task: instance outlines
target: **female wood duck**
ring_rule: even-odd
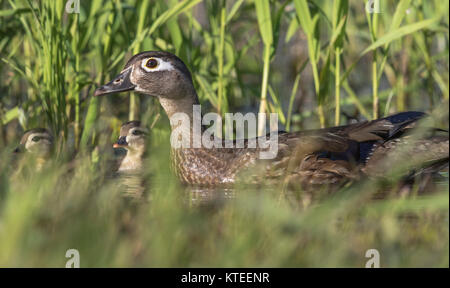
[[[24,132],[24,133],[17,148],[16,148],[13,153],[25,155],[24,160],[28,160],[31,158],[35,162],[37,170],[41,170],[42,166],[50,159],[54,144],[54,139],[51,132],[44,128],[35,128],[30,130]]]
[[[278,153],[273,160],[259,160],[259,153],[262,148],[249,148],[247,139],[244,148],[172,148],[172,162],[181,181],[189,184],[214,185],[235,182],[238,176],[250,167],[257,168],[253,171],[263,170],[262,178],[254,179],[277,179],[282,178],[309,186],[333,184],[356,178],[361,173],[374,175],[380,172],[376,167],[384,160],[390,151],[407,149],[411,145],[410,155],[421,155],[423,163],[448,162],[449,152],[449,142],[448,133],[442,136],[433,135],[429,137],[415,140],[408,133],[425,114],[420,112],[404,112],[380,119],[354,124],[317,130],[278,134]],[[193,105],[199,103],[189,70],[177,56],[167,52],[150,51],[137,54],[132,57],[118,76],[95,91],[95,96],[133,90],[151,96],[157,97],[169,118],[180,112],[188,116],[192,125],[193,117]],[[190,129],[189,137],[198,137],[203,132]],[[171,121],[172,130],[177,129],[179,124],[175,121]]]

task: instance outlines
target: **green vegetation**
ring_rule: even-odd
[[[170,267],[177,266],[364,267],[366,249],[380,250],[381,265],[385,267],[449,267],[449,214],[448,173],[437,183],[433,193],[418,195],[416,186],[404,196],[397,177],[354,184],[311,202],[305,201],[301,191],[287,191],[282,187],[236,187],[233,199],[223,200],[226,191],[195,192],[178,184],[169,168],[169,123],[156,100],[139,94],[94,98],[92,93],[98,85],[107,82],[122,69],[125,62],[134,53],[147,50],[164,50],[177,54],[190,68],[204,111],[212,110],[220,113],[246,111],[278,113],[281,124],[289,131],[345,124],[353,118],[371,119],[406,110],[420,110],[432,114],[438,126],[448,129],[449,73],[449,1],[425,0],[381,1],[380,13],[367,13],[363,1],[295,0],[290,1],[238,0],[229,1],[173,0],[103,0],[81,1],[80,14],[67,14],[64,0],[0,0],[0,266],[41,266],[64,267],[66,249],[74,248],[80,251],[82,267],[112,266],[117,267],[135,266]],[[120,123],[137,118],[154,127],[150,135],[146,200],[140,202],[123,197],[119,180],[110,177],[111,145],[118,135]],[[35,127],[49,127],[57,137],[55,159],[40,172],[24,170],[12,158],[12,149],[19,142],[21,131]],[[373,195],[382,189],[388,195],[373,201]],[[199,206],[199,198],[217,199]]]

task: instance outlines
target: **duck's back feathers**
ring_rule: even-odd
[[[278,132],[278,152],[276,158],[271,160],[259,160],[259,152],[265,148],[251,149],[248,145],[251,139],[245,139],[244,148],[223,149],[218,148],[208,149],[175,149],[174,160],[175,168],[183,182],[194,184],[214,184],[234,182],[237,173],[252,167],[265,167],[264,179],[286,177],[307,185],[314,185],[333,184],[347,180],[358,178],[361,172],[369,173],[370,169],[364,169],[365,166],[372,167],[382,159],[386,158],[396,150],[407,149],[402,145],[397,145],[410,139],[407,133],[416,126],[417,121],[427,115],[421,112],[405,112],[372,121],[368,121],[337,127],[289,133],[283,132]],[[412,143],[411,153],[420,153],[423,157],[422,162],[426,163],[448,158],[448,134],[439,138],[422,138]]]

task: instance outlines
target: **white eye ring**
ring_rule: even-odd
[[[141,66],[146,72],[148,72],[155,71],[159,66],[160,62],[158,59],[151,57],[153,58],[147,58],[142,61]]]
[[[166,71],[174,70],[174,69],[173,65],[169,62],[166,62],[158,58],[150,57],[152,58],[147,58],[142,61],[141,64],[142,69],[143,69],[147,72]],[[152,67],[147,66],[148,62],[152,60],[155,60],[157,64],[156,66]]]

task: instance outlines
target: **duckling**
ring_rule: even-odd
[[[278,179],[289,178],[289,181],[299,182],[307,187],[319,185],[335,185],[359,178],[365,167],[371,167],[371,155],[387,155],[388,151],[395,150],[393,142],[405,142],[404,137],[411,130],[415,123],[426,116],[424,113],[411,111],[400,113],[384,118],[342,126],[322,129],[289,133],[278,132],[278,152],[275,158],[270,160],[259,160],[259,153],[263,148],[250,148],[246,138],[244,148],[172,148],[172,161],[176,173],[182,182],[187,184],[214,185],[234,183],[240,174],[252,167],[263,168],[263,177],[255,179]],[[182,60],[169,52],[147,51],[135,55],[129,60],[120,74],[110,82],[96,89],[94,96],[105,95],[118,92],[133,91],[158,98],[169,119],[177,113],[187,114],[193,128],[193,105],[200,104],[189,70]],[[423,158],[424,163],[429,160],[438,161],[448,161],[449,153],[448,133],[440,138],[422,139],[427,145],[427,151],[433,151],[432,156]],[[203,133],[203,128],[198,131],[191,128],[190,135],[191,141]],[[179,124],[171,122],[172,130],[177,129]],[[378,150],[389,146],[393,149]],[[225,143],[227,140],[215,139]],[[426,155],[426,151],[420,150]]]
[[[126,155],[120,162],[118,169],[119,172],[130,171],[137,171],[142,169],[142,158],[145,152],[145,145],[146,137],[149,131],[145,128],[141,126],[141,121],[130,121],[125,123],[121,126],[119,139],[112,147],[116,149],[121,148],[126,150]]]
[[[41,170],[43,166],[50,159],[53,150],[54,142],[54,138],[52,134],[48,129],[42,128],[36,128],[25,131],[20,141],[19,145],[14,151],[15,154],[20,154],[26,156],[26,160],[32,158],[35,162],[36,166],[36,170]]]
[[[120,135],[117,142],[113,144],[113,149],[124,149],[126,152],[125,156],[121,159],[116,171],[116,175],[124,190],[124,196],[125,196],[135,199],[141,199],[144,194],[144,182],[142,178],[143,158],[146,148],[145,146],[146,138],[149,132],[145,127],[142,127],[140,121],[130,121],[122,124],[120,131]]]

